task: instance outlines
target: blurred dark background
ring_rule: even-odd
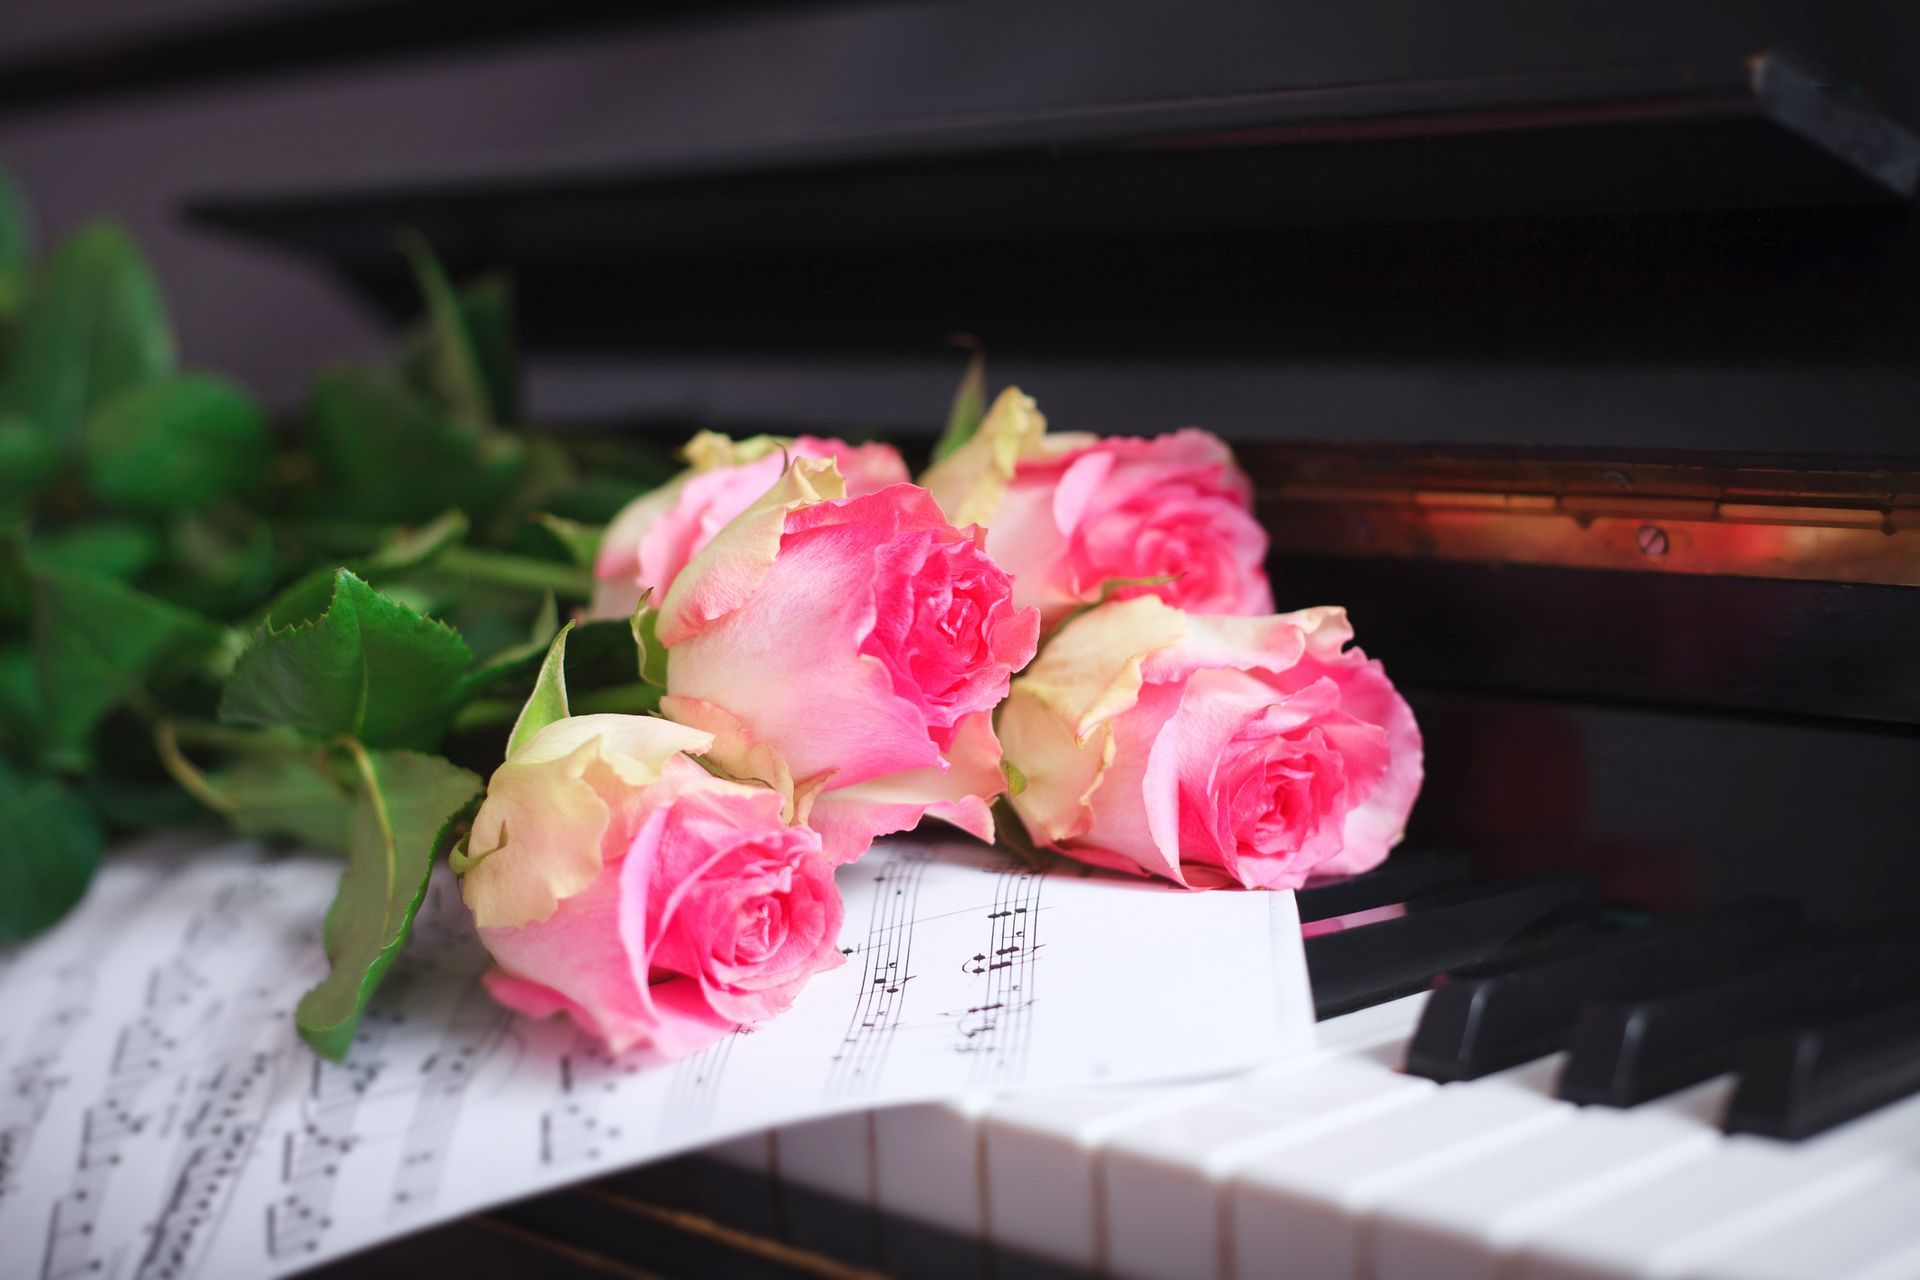
[[[1912,208],[1920,170],[1920,9],[1909,3],[1699,0],[1350,0],[1346,3],[465,4],[352,0],[14,0],[0,25],[0,150],[53,237],[100,213],[129,222],[167,286],[187,361],[232,371],[291,417],[316,366],[380,351],[414,302],[393,229],[419,227],[457,275],[504,266],[518,275],[532,419],[675,438],[692,425],[932,438],[962,365],[955,331],[984,342],[991,383],[1020,382],[1062,428],[1146,433],[1194,422],[1236,441],[1273,513],[1326,477],[1383,476],[1411,501],[1428,461],[1496,509],[1543,458],[1560,478],[1523,496],[1558,505],[1589,479],[1632,535],[1637,500],[1714,523],[1764,488],[1767,521],[1912,537],[1920,494],[1920,243]],[[1485,865],[1588,864],[1624,895],[1666,903],[1777,889],[1857,917],[1920,891],[1909,785],[1920,772],[1920,556],[1881,550],[1876,573],[1663,559],[1670,525],[1643,561],[1572,565],[1411,544],[1387,555],[1361,538],[1381,500],[1332,497],[1328,537],[1281,545],[1273,566],[1283,605],[1340,599],[1413,697],[1429,735],[1432,780],[1414,837],[1468,847]],[[1648,496],[1647,466],[1672,481]]]

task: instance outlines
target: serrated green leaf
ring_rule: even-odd
[[[428,747],[437,742],[457,702],[472,654],[457,632],[384,596],[344,569],[336,575],[334,593],[326,610],[313,620],[283,629],[264,624],[238,658],[221,700],[220,716],[229,722],[286,726],[320,739],[348,734],[371,746]]]
[[[457,507],[476,519],[490,518],[519,486],[529,467],[527,444],[517,437],[454,417],[392,375],[343,367],[323,373],[315,380],[309,416],[308,441],[326,479],[330,513],[409,524],[429,519]]]
[[[0,942],[28,938],[57,922],[81,899],[99,862],[104,840],[97,820],[77,794],[56,779],[26,775],[0,763],[0,827],[8,836],[0,845]]]
[[[574,624],[569,622],[555,635],[536,679],[535,686],[517,718],[509,736],[507,755],[511,756],[543,728],[569,716],[568,697],[565,679],[565,657],[567,638]]]
[[[274,751],[246,756],[227,768],[206,775],[207,787],[227,802],[226,814],[238,832],[256,837],[285,837],[314,848],[346,850],[356,801],[353,791],[334,775],[327,757],[318,751],[298,754]]]
[[[438,845],[450,825],[480,793],[479,777],[438,757],[400,751],[366,753],[355,748],[359,775],[348,838],[348,865],[322,931],[330,974],[302,998],[296,1010],[296,1026],[315,1051],[332,1060],[342,1059],[351,1045],[365,1006],[407,938],[438,852]]]
[[[174,341],[158,286],[130,237],[113,225],[96,222],[67,238],[33,285],[21,315],[1,402],[46,433],[64,455],[79,451],[83,423],[91,410],[114,394],[170,374],[176,363]]]
[[[265,413],[245,391],[222,378],[189,373],[125,389],[99,403],[85,420],[84,437],[87,477],[93,492],[108,505],[141,512],[164,513],[196,510],[227,496],[246,492],[259,484],[272,455],[272,431]]]
[[[213,649],[220,641],[221,629],[206,619],[140,592],[104,575],[53,566],[36,559],[32,564],[34,654],[40,686],[49,708],[46,743],[51,754],[72,758],[101,719],[150,682],[173,668]]]
[[[967,367],[953,397],[945,427],[931,454],[933,463],[941,461],[964,445],[977,431],[986,413],[986,405],[983,352],[976,346],[972,350]]]
[[[332,599],[335,576],[342,568],[372,583],[430,564],[438,556],[461,541],[470,528],[468,518],[457,509],[448,511],[423,525],[398,529],[371,553],[334,565],[314,569],[277,595],[265,611],[264,620],[274,627],[288,627],[320,616]]]

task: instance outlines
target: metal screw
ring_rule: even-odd
[[[1637,533],[1636,539],[1639,550],[1645,555],[1655,557],[1664,556],[1670,547],[1667,533],[1660,527],[1650,524],[1641,526]]]

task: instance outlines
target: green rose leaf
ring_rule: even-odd
[[[570,621],[555,635],[536,679],[535,687],[524,705],[509,735],[507,755],[511,756],[544,727],[570,716],[564,670],[567,637],[574,627]]]
[[[285,837],[316,848],[346,850],[356,803],[354,793],[330,770],[328,758],[321,752],[297,753],[273,751],[246,756],[230,767],[207,775],[207,787],[225,802],[225,814],[239,833],[259,837]]]
[[[34,562],[57,569],[98,574],[123,580],[135,579],[155,564],[164,553],[164,541],[158,533],[146,524],[123,520],[100,519],[53,532],[34,536],[28,550]]]
[[[515,297],[511,279],[502,275],[489,276],[457,291],[422,236],[407,231],[400,239],[425,305],[425,315],[405,337],[398,367],[404,376],[455,415],[480,424],[508,424],[517,418],[519,389],[514,329]]]
[[[349,825],[346,869],[322,930],[330,974],[299,1001],[295,1020],[302,1035],[318,1054],[336,1061],[346,1056],[366,1005],[408,936],[444,835],[480,792],[480,778],[440,758],[402,751],[368,753],[353,744],[359,782]]]
[[[56,779],[26,776],[0,763],[0,829],[8,833],[0,852],[0,942],[20,940],[38,933],[61,919],[81,899],[102,855],[103,837],[97,820],[79,797]]]
[[[58,456],[47,436],[17,413],[0,409],[0,502],[9,502],[30,497],[41,490],[57,475],[59,463]]]
[[[252,398],[234,384],[210,375],[188,374],[129,388],[105,400],[87,418],[84,430],[87,477],[94,492],[107,504],[135,511],[160,513],[193,511],[226,496],[244,492],[261,482],[273,449],[272,429],[264,412]]]
[[[975,346],[951,404],[946,425],[932,452],[932,461],[937,463],[956,451],[976,433],[985,416],[986,406],[983,353]]]
[[[173,337],[158,286],[129,236],[117,227],[96,223],[76,232],[63,243],[32,288],[21,315],[2,403],[49,435],[65,453],[79,449],[84,420],[94,408],[116,393],[157,379],[173,371],[176,357]]]
[[[474,516],[490,515],[515,492],[528,467],[528,449],[521,439],[454,416],[392,375],[343,367],[323,373],[314,383],[309,418],[309,442],[332,491],[334,511],[375,520],[409,523],[427,519],[456,506]]]
[[[197,615],[147,595],[105,575],[53,566],[37,561],[32,564],[34,654],[41,689],[48,706],[47,746],[54,755],[71,757],[81,747],[101,719],[166,670],[213,649],[221,639],[221,629]]]
[[[458,700],[471,653],[457,632],[384,596],[349,571],[340,570],[328,608],[316,618],[281,630],[265,623],[238,658],[223,695],[219,715],[230,722],[288,726],[317,738],[351,735],[370,746],[431,746],[440,736]]]

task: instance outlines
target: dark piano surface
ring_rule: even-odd
[[[0,146],[63,224],[125,192],[162,265],[205,282],[181,307],[190,350],[295,397],[290,372],[375,338],[409,304],[393,228],[421,227],[457,272],[509,266],[519,279],[534,417],[550,428],[680,435],[693,426],[931,437],[962,361],[948,335],[975,334],[994,382],[1020,382],[1063,428],[1150,431],[1196,422],[1232,438],[1260,491],[1283,605],[1341,601],[1416,705],[1431,769],[1408,848],[1446,851],[1489,892],[1520,877],[1574,876],[1589,899],[1667,917],[1771,894],[1820,927],[1858,927],[1920,892],[1920,847],[1907,798],[1920,771],[1920,139],[1920,10],[1878,3],[1354,3],[1339,5],[864,4],[647,8],[570,3],[472,18],[446,4],[198,4],[177,23],[84,6],[0,40]],[[709,1163],[679,1161],[457,1223],[320,1274],[408,1275],[458,1264],[470,1274],[1044,1274],[1046,1268]],[[1825,1031],[1842,1095],[1850,1046],[1910,1034],[1898,1008],[1876,1025]],[[1754,1086],[1754,1124],[1805,1125],[1810,1103]]]

